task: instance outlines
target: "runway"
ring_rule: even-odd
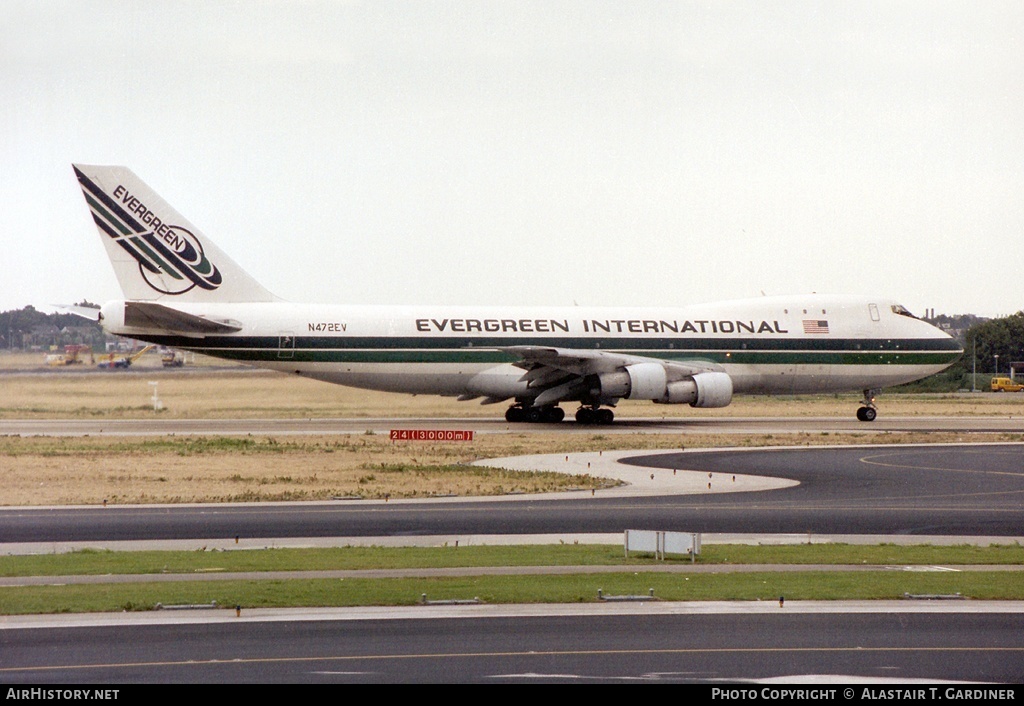
[[[772,602],[426,608],[267,611],[219,612],[219,620],[199,621],[158,614],[116,615],[90,620],[68,616],[69,628],[30,627],[0,631],[5,645],[0,680],[9,684],[121,685],[120,700],[135,695],[132,684],[269,684],[400,683],[569,684],[686,683],[713,686],[782,688],[785,684],[801,684],[842,693],[855,684],[860,698],[866,688],[937,688],[944,698],[957,699],[956,688],[1003,687],[1011,700],[1023,674],[1024,618],[1019,607],[1000,603],[957,614],[889,602],[795,602],[782,609]],[[757,690],[760,699],[772,694]]]
[[[499,418],[368,418],[268,419],[164,419],[149,420],[129,419],[0,419],[0,435],[83,436],[125,436],[183,434],[209,435],[258,434],[386,434],[392,429],[469,429],[481,434],[498,433],[532,433],[617,434],[630,433],[693,434],[854,433],[872,435],[898,432],[961,432],[971,434],[1024,433],[1024,415],[955,417],[945,416],[918,416],[886,417],[881,413],[874,423],[859,422],[852,417],[750,417],[617,418],[613,425],[596,426],[565,422],[554,424],[511,424]]]

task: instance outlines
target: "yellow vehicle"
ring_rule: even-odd
[[[170,350],[166,350],[161,357],[163,367],[182,367],[184,364],[184,354],[180,351]]]
[[[107,360],[99,363],[97,367],[104,369],[125,369],[130,367],[137,359],[150,350],[156,347],[153,343],[143,348],[128,355],[116,358],[115,354],[110,354]]]
[[[59,354],[53,353],[46,355],[45,360],[46,364],[50,366],[59,366],[83,364],[86,353],[93,363],[94,359],[91,346],[82,344],[65,345],[64,354]],[[56,347],[51,347],[52,351]]]
[[[994,377],[991,382],[991,392],[1019,392],[1024,391],[1024,384],[1021,384],[1007,377]]]

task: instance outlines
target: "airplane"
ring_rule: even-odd
[[[442,395],[489,404],[510,402],[504,417],[510,422],[561,422],[566,415],[560,404],[577,403],[576,420],[580,424],[610,424],[615,406],[622,399],[705,408],[727,407],[734,395],[863,392],[857,418],[864,422],[876,419],[875,395],[883,388],[910,382],[942,371],[961,357],[963,348],[949,336],[886,298],[819,295],[773,297],[671,308],[380,306],[339,306],[290,303],[274,295],[244,271],[199,230],[124,166],[72,165],[125,297],[107,303],[91,314],[109,333],[350,387],[402,393]]]

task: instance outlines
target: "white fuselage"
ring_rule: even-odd
[[[215,321],[234,321],[240,331],[217,335],[174,335],[165,331],[125,326],[116,301],[104,307],[104,326],[113,333],[349,386],[395,392],[504,398],[522,396],[524,367],[506,349],[513,346],[539,346],[580,351],[601,351],[670,362],[707,364],[730,375],[735,393],[797,393],[878,389],[911,381],[942,371],[958,358],[962,350],[945,332],[902,312],[892,302],[880,299],[808,295],[788,298],[774,297],[674,308],[654,308],[382,306],[339,306],[280,303],[174,303],[175,309]]]

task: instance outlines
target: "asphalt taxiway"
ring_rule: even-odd
[[[946,445],[687,450],[671,452],[599,452],[486,460],[482,464],[515,469],[547,470],[612,478],[623,484],[599,490],[483,498],[448,497],[417,500],[341,500],[325,502],[180,505],[25,507],[0,509],[0,551],[59,551],[87,546],[127,548],[126,542],[191,542],[193,548],[234,542],[236,546],[282,546],[365,543],[479,543],[503,534],[520,544],[532,541],[578,541],[577,537],[609,535],[620,541],[623,529],[654,529],[722,535],[791,536],[807,541],[824,536],[896,536],[922,541],[926,537],[971,537],[987,543],[1018,540],[1024,523],[1024,444],[954,444]]]

